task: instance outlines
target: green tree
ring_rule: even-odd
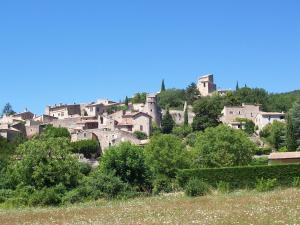
[[[191,105],[199,98],[200,94],[199,90],[198,89],[196,84],[195,83],[191,83],[186,89],[185,92],[186,98],[186,102],[187,100],[188,105]]]
[[[135,131],[134,134],[135,137],[140,140],[146,140],[148,138],[147,134],[141,131]]]
[[[11,115],[15,114],[15,112],[12,107],[10,103],[6,103],[6,104],[3,109],[2,112],[2,116],[5,115]]]
[[[132,99],[132,102],[133,104],[144,103],[146,102],[147,93],[143,92],[141,93],[136,93]]]
[[[185,91],[180,89],[168,89],[158,94],[158,102],[160,107],[164,109],[170,108],[174,108],[183,109],[184,104],[185,100]]]
[[[44,139],[51,138],[55,138],[64,137],[70,139],[71,137],[71,136],[67,128],[63,128],[61,127],[57,128],[52,126],[53,125],[47,125],[45,129],[43,131],[41,135],[41,138],[46,138]]]
[[[126,95],[125,102],[125,106],[127,106],[128,108],[129,100],[127,96]]]
[[[286,133],[287,131],[286,124],[278,121],[275,121],[271,124],[269,124],[265,127],[263,129],[260,133],[260,136],[266,140],[271,146],[277,150],[281,149],[282,147],[286,146]]]
[[[240,90],[239,89],[239,82],[237,80],[236,87],[236,91]]]
[[[248,165],[252,160],[252,158],[257,147],[248,137],[243,131],[233,129],[225,125],[219,125],[218,127],[206,129],[204,132],[197,135],[196,142],[193,150],[194,167],[198,168],[205,167],[211,168],[216,167],[220,167],[241,166]]]
[[[189,125],[189,117],[188,112],[188,108],[187,106],[184,112],[184,125],[187,126]]]
[[[175,123],[169,111],[169,108],[168,110],[167,108],[166,113],[163,117],[161,122],[162,132],[166,134],[167,134],[171,133],[175,125]]]
[[[37,189],[49,188],[61,184],[68,188],[72,188],[76,186],[81,178],[80,165],[77,159],[72,154],[72,148],[68,139],[64,138],[48,138],[46,139],[37,139],[28,141],[20,145],[17,149],[17,156],[20,160],[13,163],[10,167],[12,184],[15,185],[22,184],[27,186],[31,186]]]
[[[145,158],[144,154],[143,149],[128,142],[124,142],[118,146],[112,147],[103,154],[99,168],[100,171],[107,174],[112,173],[121,178],[122,181],[130,184],[137,187],[141,190],[148,190],[150,185],[150,171],[145,162]]]
[[[294,133],[296,140],[297,146],[299,146],[300,144],[300,97],[293,105],[293,106],[290,111],[290,115],[293,123],[294,129]]]
[[[98,141],[94,140],[81,140],[79,141],[70,143],[73,149],[72,151],[75,153],[83,154],[86,158],[90,158],[99,156],[101,152],[101,149]]]
[[[188,152],[185,147],[182,143],[180,139],[172,135],[162,134],[164,135],[156,135],[152,137],[149,144],[145,148],[146,162],[149,166],[153,174],[157,178],[162,176],[169,178],[176,178],[176,173],[178,169],[184,169],[189,167],[190,161],[190,157]]]
[[[192,126],[195,132],[196,131],[202,131],[209,127],[214,127],[219,125],[219,120],[223,106],[221,97],[215,96],[213,97],[208,97],[197,100],[194,104],[194,111],[196,115],[193,121]]]
[[[286,140],[287,150],[290,151],[296,151],[297,147],[297,140],[295,134],[295,129],[293,120],[291,115],[289,114],[291,113],[287,113],[287,117],[286,119],[287,123],[286,136]]]
[[[161,92],[164,92],[166,89],[164,80],[163,78],[161,85]]]

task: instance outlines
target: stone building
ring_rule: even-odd
[[[161,124],[162,115],[161,110],[158,105],[157,100],[157,95],[155,94],[148,94],[146,100],[145,106],[144,107],[143,112],[146,113],[152,117],[152,121],[158,126],[162,125]]]
[[[254,123],[256,118],[256,117],[260,111],[260,107],[259,105],[243,104],[241,105],[243,106],[225,106],[223,110],[222,111],[222,117],[221,115],[220,121],[224,123],[229,125],[233,122],[237,122],[237,119],[240,118],[252,120]]]
[[[269,124],[272,124],[274,121],[285,122],[285,113],[273,112],[261,112],[259,113],[258,113],[255,119],[255,123],[259,130],[261,130],[266,126]]]
[[[45,110],[45,115],[46,115],[58,118],[59,119],[64,119],[76,116],[80,116],[81,114],[81,105],[79,104],[74,104],[76,103],[68,105],[69,104],[60,104],[52,106],[47,106]]]
[[[209,74],[204,76],[203,76],[198,79],[198,81],[197,86],[201,96],[209,96],[213,94],[216,90],[216,84],[214,84],[214,78],[213,74]]]
[[[120,104],[109,100],[97,100],[96,102],[89,104],[85,105],[84,108],[84,114],[82,115],[93,116],[98,117],[96,116],[101,115],[106,112],[107,112],[107,109],[114,106],[118,106]]]

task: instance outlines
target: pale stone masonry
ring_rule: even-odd
[[[210,74],[203,76],[199,78],[197,85],[199,91],[201,96],[205,97],[208,96],[212,95],[217,90],[216,85],[214,82],[214,78],[213,74]]]
[[[269,124],[272,124],[274,121],[285,122],[285,113],[273,112],[261,112],[256,116],[255,123],[259,129],[257,130],[262,130],[263,128]]]

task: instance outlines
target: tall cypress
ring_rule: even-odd
[[[162,81],[161,88],[161,92],[164,92],[166,89],[164,79]]]
[[[189,125],[188,112],[188,107],[186,107],[184,113],[184,126],[188,126]]]
[[[286,143],[288,151],[296,151],[297,149],[297,143],[295,133],[294,123],[292,118],[290,114],[291,113],[287,113],[287,122],[286,139]]]

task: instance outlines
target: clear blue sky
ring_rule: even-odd
[[[218,86],[224,88],[234,88],[237,80],[242,84],[254,87],[263,87],[272,92],[282,92],[299,89],[300,77],[300,0],[248,0],[190,1],[162,0],[110,1],[92,0],[85,1],[73,0],[14,0],[0,0],[0,107],[9,101],[18,112],[26,107],[37,113],[41,113],[45,105],[62,102],[67,103],[91,101],[100,98],[110,98],[117,101],[140,91],[154,92],[160,88],[161,78],[165,78],[167,87],[184,88],[201,74],[214,73]]]

